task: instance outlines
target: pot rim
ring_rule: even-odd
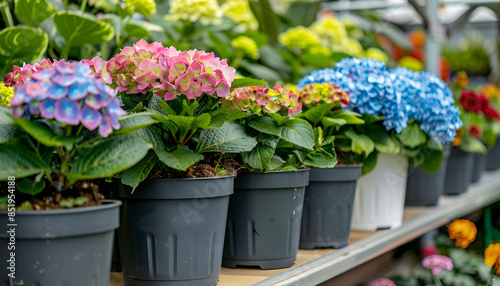
[[[200,180],[209,180],[218,179],[235,177],[235,175],[226,175],[224,176],[208,177],[190,178],[157,178],[144,180],[143,182],[150,181],[181,181]]]
[[[16,216],[22,215],[27,216],[50,215],[67,214],[90,212],[98,210],[104,210],[114,208],[123,204],[120,200],[112,199],[103,199],[103,205],[94,206],[86,207],[80,207],[65,209],[43,210],[36,210],[20,211],[16,210],[15,213]],[[0,215],[4,215],[10,212],[2,210],[0,211]]]

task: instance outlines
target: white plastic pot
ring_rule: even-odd
[[[368,174],[361,176],[358,182],[354,200],[353,215],[351,227],[352,230],[373,231],[383,228],[396,228],[402,224],[405,199],[408,164],[408,159],[401,155],[395,155],[380,153],[375,168]]]

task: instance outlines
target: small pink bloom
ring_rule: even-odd
[[[426,268],[430,269],[432,271],[433,275],[437,275],[441,273],[441,271],[445,269],[450,270],[454,269],[453,268],[453,264],[452,259],[448,257],[443,255],[431,255],[423,258],[422,263],[422,265]]]
[[[370,286],[396,286],[396,285],[392,280],[385,278],[380,278],[370,283]]]

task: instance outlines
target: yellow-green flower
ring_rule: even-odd
[[[10,107],[10,101],[14,95],[14,91],[13,87],[6,86],[3,82],[0,82],[0,105],[6,106]]]
[[[381,50],[377,48],[375,48],[371,47],[373,48],[368,48],[365,52],[365,57],[375,59],[382,62],[388,63],[389,58],[388,57],[386,53],[385,53]]]
[[[309,50],[311,48],[319,45],[319,38],[312,30],[307,28],[303,26],[297,26],[289,29],[285,32],[279,35],[278,39],[280,43],[287,47],[292,51],[298,53]]]
[[[138,13],[143,15],[147,18],[156,13],[156,4],[155,0],[124,0],[122,1],[126,4],[126,8],[131,14],[134,13]]]
[[[404,67],[411,70],[416,71],[418,72],[423,70],[424,68],[424,66],[422,62],[415,58],[410,56],[406,56],[402,58],[401,58],[398,64],[400,67]]]
[[[235,22],[244,26],[250,30],[258,30],[258,23],[254,15],[251,10],[247,0],[229,0],[223,3],[221,7],[223,12],[223,15]]]
[[[340,46],[334,46],[334,51],[336,51],[343,52],[358,58],[362,58],[364,53],[363,48],[359,41],[353,38],[348,38],[347,41],[342,42]]]
[[[321,40],[321,45],[326,48],[332,49],[332,45],[339,45],[344,42],[348,38],[348,34],[343,23],[334,17],[329,16],[313,23],[310,28]]]
[[[169,11],[170,15],[167,15],[166,19],[179,20],[184,20],[192,22],[200,21],[204,25],[219,25],[222,21],[222,12],[221,8],[216,0],[174,0],[170,2],[170,9]]]
[[[258,47],[255,41],[252,39],[248,37],[244,36],[240,36],[234,39],[233,39],[231,43],[235,50],[243,52],[246,55],[254,59],[258,59],[259,58],[259,54]]]
[[[330,50],[324,47],[320,46],[314,46],[309,49],[309,53],[316,56],[325,57],[329,57],[331,56],[333,52]]]

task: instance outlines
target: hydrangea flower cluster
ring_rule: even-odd
[[[148,18],[152,15],[156,14],[156,4],[155,0],[123,0],[123,1],[126,5],[126,9],[131,13],[129,14],[137,13],[141,14]]]
[[[0,105],[7,106],[11,107],[10,106],[10,100],[13,98],[14,94],[14,89],[11,87],[7,86],[2,82],[0,82]]]
[[[493,243],[495,244],[491,244],[485,249],[484,256],[484,262],[485,264],[490,266],[494,266],[496,270],[496,274],[500,276],[500,243]]]
[[[326,104],[333,103],[349,105],[349,93],[344,91],[333,83],[316,83],[307,85],[300,90],[299,95],[299,101],[307,105],[321,102]]]
[[[12,87],[22,85],[29,81],[32,73],[37,71],[45,67],[52,66],[53,64],[49,59],[45,59],[40,62],[33,65],[25,64],[24,62],[23,67],[15,66],[13,67],[13,71],[5,75],[5,85]],[[54,60],[54,64],[57,63],[57,60]]]
[[[287,91],[278,84],[272,89],[265,87],[244,87],[233,90],[228,98],[222,101],[222,107],[229,107],[248,112],[250,114],[270,113],[283,112],[289,115],[295,115],[301,112],[302,108],[302,103],[298,102],[298,96],[292,91]]]
[[[170,14],[166,16],[167,19],[178,20],[183,20],[193,22],[200,21],[201,24],[206,25],[218,25],[222,23],[222,19],[223,13],[219,5],[217,0],[174,0],[170,2],[170,8],[169,12]]]
[[[234,49],[242,52],[246,55],[250,57],[250,58],[257,59],[259,58],[259,53],[258,46],[254,40],[246,36],[239,36],[232,40],[231,43]]]
[[[454,266],[453,265],[452,259],[446,256],[442,255],[431,255],[423,258],[422,263],[422,265],[426,268],[430,269],[432,271],[433,275],[438,275],[440,274],[442,270],[446,269],[448,270],[452,270]]]
[[[290,50],[296,52],[307,51],[312,48],[319,45],[319,37],[314,33],[310,29],[303,26],[297,26],[289,29],[285,32],[279,35],[278,41],[285,46]]]
[[[455,246],[463,248],[467,248],[470,243],[474,241],[476,237],[477,231],[475,224],[468,220],[464,219],[455,219],[450,225],[448,229],[449,237],[451,239],[456,239]]]
[[[107,137],[115,129],[120,129],[118,118],[126,113],[120,106],[120,101],[116,96],[117,90],[109,87],[103,80],[95,77],[88,64],[75,62],[70,64],[62,60],[50,66],[41,68],[31,73],[31,78],[26,84],[15,87],[14,96],[10,102],[13,115],[17,117],[28,117],[37,115],[47,119],[54,119],[59,122],[71,125],[82,125],[91,131],[98,128],[100,136]]]
[[[247,0],[233,0],[231,1],[227,1],[222,4],[221,7],[224,16],[230,19],[234,22],[239,24],[244,27],[250,30],[258,30],[258,23],[249,5]]]
[[[459,117],[460,111],[455,105],[452,92],[444,82],[433,74],[426,72],[415,72],[404,68],[398,67],[389,72],[396,77],[395,86],[406,86],[402,95],[409,109],[409,118],[419,122],[421,130],[430,136],[438,140],[444,144],[448,144],[455,138],[456,132],[463,124]]]
[[[159,41],[149,44],[144,40],[140,40],[131,47],[125,47],[122,51],[107,62],[98,57],[83,61],[90,65],[97,77],[102,77],[104,81],[114,87],[118,87],[118,91],[129,94],[146,93],[150,91],[159,96],[163,96],[165,101],[175,99],[177,95],[182,94],[186,95],[188,99],[194,99],[199,97],[204,93],[214,96],[225,97],[229,95],[231,83],[234,79],[235,69],[228,66],[226,59],[221,60],[213,54],[195,50],[179,51],[173,47],[165,48]]]
[[[407,126],[408,118],[406,107],[402,99],[400,90],[394,87],[394,83],[386,69],[385,63],[370,59],[362,59],[350,58],[341,60],[337,65],[337,70],[329,69],[318,70],[305,77],[299,81],[299,89],[310,83],[328,83],[332,82],[344,90],[349,91],[350,101],[348,108],[365,114],[384,116],[384,121],[383,123],[387,130],[394,129],[398,134]]]
[[[370,286],[396,286],[396,285],[392,280],[385,278],[380,278],[370,283]]]

